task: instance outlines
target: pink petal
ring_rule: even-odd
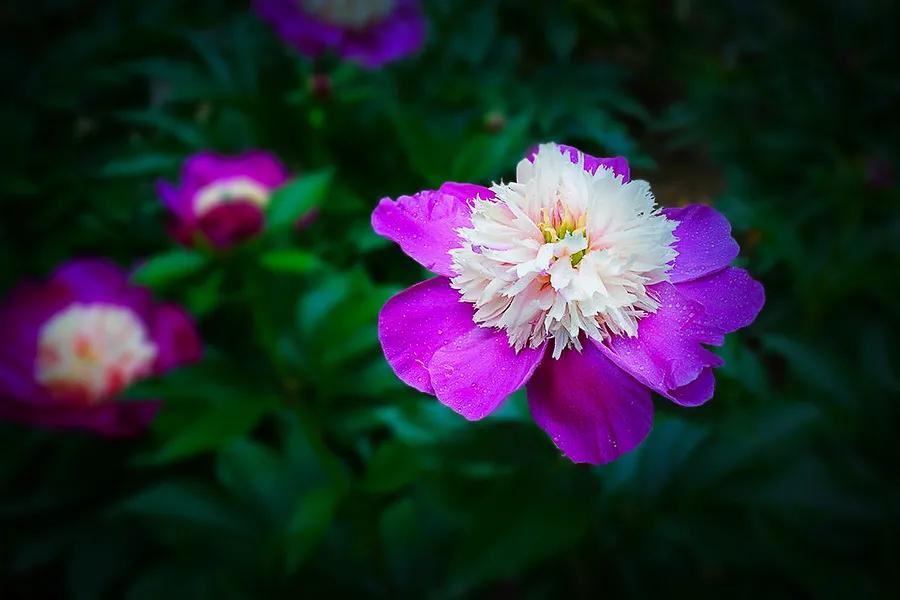
[[[422,392],[434,394],[428,365],[436,351],[451,341],[477,328],[473,320],[473,308],[471,304],[461,302],[459,293],[450,287],[449,280],[444,277],[436,277],[413,286],[391,298],[384,306],[379,315],[379,337],[386,359],[399,378],[407,384]]]
[[[723,331],[707,321],[704,307],[699,303],[679,294],[675,286],[664,282],[651,288],[661,305],[655,314],[648,315],[639,321],[637,337],[617,336],[598,346],[614,363],[648,387],[677,403],[690,406],[701,404],[712,397],[712,385],[694,386],[686,390],[680,389],[696,381],[709,367],[719,367],[722,363],[721,359],[702,345],[709,344],[720,345],[723,341]]]
[[[528,399],[532,415],[536,423],[546,431],[558,448],[572,461],[578,463],[605,464],[635,448],[648,434],[652,426],[653,408],[650,391],[616,366],[593,345],[587,343],[582,352],[570,349],[564,352],[558,360],[544,360],[528,384]]]
[[[705,277],[676,285],[678,292],[682,295],[703,305],[706,312],[706,321],[728,333],[747,326],[753,322],[765,303],[765,293],[762,285],[751,277],[748,272],[742,269],[730,267]]]
[[[462,246],[456,229],[471,227],[471,201],[477,196],[484,198],[493,198],[493,192],[481,186],[466,184],[446,183],[438,191],[425,191],[412,196],[402,196],[395,201],[388,198],[382,199],[372,214],[372,226],[376,233],[397,243],[406,254],[434,273],[450,277],[454,275],[449,250]]]
[[[671,283],[679,283],[705,276],[728,266],[738,254],[739,246],[731,236],[731,225],[723,215],[709,206],[695,204],[682,208],[668,208],[663,211],[666,217],[680,223],[673,233],[678,240],[675,244],[675,248],[679,253],[670,272]]]
[[[438,400],[469,420],[478,420],[493,412],[504,399],[521,387],[528,381],[542,359],[546,344],[537,349],[525,349],[517,353],[510,346],[506,332],[490,328],[476,327],[435,352],[428,366],[433,387]]]

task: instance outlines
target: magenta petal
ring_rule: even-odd
[[[583,152],[572,146],[561,144],[559,146],[562,153],[568,154],[572,163],[578,163],[583,155],[585,170],[593,174],[601,167],[613,170],[616,175],[623,177],[624,182],[630,181],[630,169],[629,164],[626,158],[622,156],[618,156],[605,158],[596,157]],[[526,157],[532,162],[540,146],[534,146],[527,152]]]
[[[76,259],[64,264],[52,276],[52,283],[66,287],[76,302],[112,304],[128,308],[141,318],[145,320],[152,309],[153,302],[151,292],[145,288],[130,286],[128,279],[128,273],[112,262],[105,259]]]
[[[15,403],[0,402],[0,418],[40,427],[58,429],[82,429],[110,437],[131,437],[142,433],[155,417],[162,405],[157,401],[118,402],[114,401],[88,408],[66,408],[36,407]]]
[[[667,218],[680,222],[673,233],[678,241],[674,244],[678,254],[670,271],[671,283],[679,283],[702,277],[728,266],[739,253],[739,246],[731,236],[731,225],[723,215],[709,206],[695,204],[682,208],[668,208],[663,211]]]
[[[150,335],[157,347],[157,355],[154,369],[156,373],[162,373],[178,366],[198,361],[202,353],[202,345],[192,318],[182,308],[172,305],[161,305],[154,311],[153,320],[150,324]]]
[[[691,407],[698,406],[708,401],[713,397],[715,388],[715,378],[711,367],[704,367],[696,379],[687,384],[673,389],[668,392],[667,397],[682,406]]]
[[[469,420],[478,420],[493,412],[505,398],[520,388],[527,382],[542,359],[547,344],[537,349],[525,349],[517,353],[510,346],[505,332],[490,328],[476,327],[464,335],[452,341],[435,352],[428,366],[435,394],[440,401]]]
[[[691,388],[688,395],[681,388],[695,382],[709,367],[719,367],[722,363],[721,359],[702,345],[705,344],[721,345],[724,336],[722,330],[707,322],[704,307],[699,303],[679,294],[674,285],[664,283],[653,286],[652,291],[661,304],[656,313],[646,316],[639,321],[637,337],[616,336],[599,346],[614,363],[641,382],[662,395],[680,404],[695,405],[707,401],[712,395],[712,386],[702,387],[703,395],[698,394],[698,390]]]
[[[731,267],[702,278],[678,284],[676,288],[680,294],[703,305],[706,312],[706,321],[728,333],[747,326],[754,321],[765,303],[765,293],[762,285],[751,277],[746,270]]]
[[[399,378],[405,383],[424,393],[434,393],[427,367],[436,351],[451,341],[477,328],[473,320],[473,308],[471,304],[461,302],[459,293],[450,287],[449,280],[443,277],[436,277],[413,286],[392,297],[380,311],[378,329],[379,337],[386,359]]]
[[[380,19],[361,28],[352,28],[330,23],[305,10],[297,0],[255,0],[253,4],[260,15],[274,26],[284,40],[306,55],[317,56],[327,49],[333,49],[342,57],[355,60],[367,68],[375,68],[414,52],[421,46],[425,35],[425,20],[417,0],[394,0],[392,12]]]
[[[2,364],[7,358],[0,355],[0,403],[8,400],[12,398],[39,398],[44,395],[38,384],[36,383],[32,374],[23,370],[19,365],[11,364]]]
[[[159,181],[156,186],[157,194],[166,208],[180,221],[189,221],[193,219],[193,196],[181,193],[179,189],[174,185],[166,181]]]
[[[577,463],[605,464],[635,448],[648,434],[652,426],[653,408],[650,391],[616,366],[593,345],[587,344],[581,353],[572,349],[564,351],[559,359],[543,361],[528,384],[528,399],[531,413],[535,421],[549,436],[566,457]]]
[[[455,275],[451,267],[452,262],[449,251],[462,245],[456,229],[471,227],[471,200],[478,196],[482,198],[493,198],[493,192],[481,186],[465,184],[446,183],[438,191],[425,191],[412,196],[401,196],[395,201],[388,198],[382,199],[373,212],[371,222],[375,232],[397,243],[406,254],[434,273],[450,277]]]
[[[425,38],[425,21],[417,4],[411,0],[401,0],[396,3],[395,11],[386,19],[362,31],[345,31],[343,53],[348,58],[356,60],[365,67],[372,69],[416,52],[421,46]]]

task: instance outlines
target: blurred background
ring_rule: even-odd
[[[313,596],[477,598],[631,597],[896,598],[900,523],[898,288],[900,233],[897,180],[900,91],[900,9],[891,1],[671,1],[521,3],[514,0],[435,0],[422,3],[429,27],[422,52],[370,71],[329,53],[313,61],[298,54],[244,1],[11,0],[0,6],[0,153],[0,292],[76,256],[105,256],[136,270],[135,281],[192,312],[205,343],[203,362],[129,387],[128,397],[164,399],[164,409],[146,434],[127,441],[0,423],[0,598],[270,598]],[[496,415],[474,424],[402,384],[385,363],[376,338],[376,314],[387,297],[424,277],[422,269],[370,229],[369,216],[379,198],[411,193],[452,180],[486,184],[510,176],[527,148],[538,141],[566,142],[596,155],[625,155],[664,205],[709,202],[730,218],[742,248],[740,261],[767,287],[767,306],[753,326],[727,338],[714,401],[688,411],[657,398],[654,429],[640,448],[609,465],[592,467],[567,462],[530,418],[523,394],[515,394]],[[201,150],[235,154],[256,147],[276,153],[305,186],[304,207],[317,215],[310,226],[272,231],[225,253],[187,249],[173,241],[154,185],[161,178],[176,180],[183,160]]]

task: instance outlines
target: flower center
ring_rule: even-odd
[[[518,164],[516,181],[492,186],[496,199],[474,199],[471,228],[458,230],[464,246],[450,251],[456,275],[450,280],[465,301],[475,305],[474,321],[482,326],[504,329],[517,352],[527,346],[534,348],[553,338],[555,359],[566,347],[582,348],[581,335],[599,341],[614,335],[636,336],[638,319],[659,309],[647,287],[668,279],[667,272],[677,253],[673,247],[676,223],[667,219],[656,205],[648,184],[643,181],[625,182],[610,169],[600,168],[593,174],[584,169],[583,160],[575,164],[555,143],[541,146],[533,162],[526,159]]]
[[[194,211],[197,217],[202,216],[219,205],[234,202],[249,202],[258,206],[263,209],[267,206],[270,198],[269,190],[257,181],[246,177],[235,177],[213,182],[200,189],[197,193],[194,200]]]
[[[48,320],[40,330],[35,368],[36,380],[49,389],[54,397],[74,403],[92,405],[110,399],[133,381],[150,373],[157,354],[157,347],[148,337],[147,330],[141,321],[131,310],[114,305],[74,303]]]
[[[328,23],[341,27],[356,29],[361,29],[378,21],[390,14],[394,8],[395,0],[300,0],[301,8]]]

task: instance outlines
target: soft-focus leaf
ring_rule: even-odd
[[[278,230],[292,226],[304,215],[318,206],[323,200],[328,190],[332,175],[331,170],[324,170],[303,175],[291,181],[280,188],[273,194],[267,210],[267,229],[272,230]]]
[[[288,273],[303,274],[320,268],[322,264],[318,257],[311,253],[300,250],[291,249],[289,250],[277,250],[271,251],[261,256],[260,261],[263,266],[270,270],[281,273]]]
[[[154,288],[162,288],[172,284],[201,270],[206,264],[205,257],[195,252],[184,250],[173,250],[167,253],[155,256],[142,263],[131,276],[133,282],[140,285],[144,285]]]

